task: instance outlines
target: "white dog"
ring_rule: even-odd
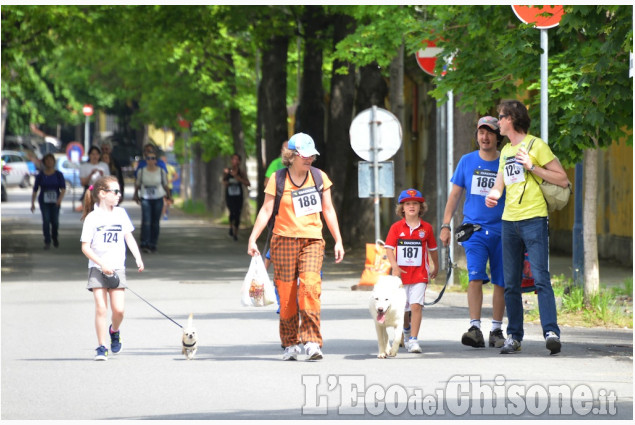
[[[182,354],[184,354],[188,360],[193,359],[196,353],[198,340],[196,330],[193,326],[193,314],[190,314],[188,319],[187,326],[183,328],[182,345]]]
[[[396,356],[401,342],[403,338],[403,325],[405,312],[406,298],[406,294],[400,278],[395,276],[380,276],[372,292],[369,303],[369,309],[374,321],[377,333],[379,353],[377,357],[380,358],[392,357]],[[388,326],[394,328],[394,339],[391,348],[389,341],[387,330]]]

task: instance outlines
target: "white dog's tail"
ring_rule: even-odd
[[[188,318],[187,327],[190,328],[192,327],[193,319],[193,313],[190,313],[190,314]]]

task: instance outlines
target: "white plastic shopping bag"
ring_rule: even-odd
[[[276,303],[275,290],[264,265],[263,259],[260,255],[252,256],[250,265],[241,289],[241,301],[244,306],[248,306],[261,307]]]

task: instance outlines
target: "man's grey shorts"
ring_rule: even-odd
[[[89,273],[87,286],[87,290],[91,291],[95,288],[103,288],[108,289],[105,283],[103,275],[100,268],[92,267],[89,269]],[[114,271],[119,275],[120,281],[119,286],[114,289],[126,288],[126,278],[125,269],[118,269]]]

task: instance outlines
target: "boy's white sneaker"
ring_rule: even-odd
[[[419,353],[423,352],[418,342],[418,340],[411,339],[407,341],[406,346],[408,352],[411,353]]]

